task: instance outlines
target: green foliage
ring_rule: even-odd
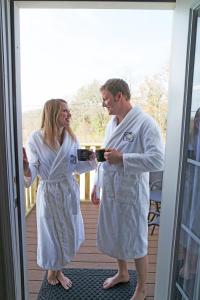
[[[151,78],[146,78],[142,84],[141,83],[140,89],[139,96],[137,100],[139,100],[140,104],[146,112],[152,116],[158,123],[160,127],[164,137],[165,137],[166,133],[167,123],[168,99],[168,93],[167,89],[168,85],[168,69],[166,68],[160,73],[155,75]]]
[[[22,126],[23,144],[25,145],[27,141],[27,139],[30,134],[33,130],[36,130],[40,128],[41,126],[42,110],[40,109],[37,110],[24,112],[22,118]]]
[[[91,143],[89,142],[96,143],[102,143],[106,125],[109,119],[107,112],[103,109],[102,104],[101,97],[99,89],[100,89],[100,83],[95,80],[89,85],[85,87],[80,88],[71,103],[71,109],[73,118],[72,119],[72,127],[78,138],[82,143]]]
[[[87,107],[89,105],[97,105],[101,104],[101,97],[99,89],[100,89],[100,83],[96,80],[94,80],[90,85],[82,87],[79,89],[72,102],[72,104],[84,105],[83,106],[83,107]]]
[[[70,104],[70,108],[72,113],[72,117],[71,126],[76,135],[81,143],[102,143],[104,136],[106,124],[110,118],[106,110],[102,106],[102,102],[99,89],[101,84],[95,79],[91,84],[80,88]],[[167,93],[168,73],[168,69],[165,68],[161,73],[157,74],[150,78],[145,79],[143,83],[139,86],[139,91],[131,100],[133,104],[137,104],[141,106],[143,110],[150,114],[154,118],[155,118],[161,128],[164,137],[165,137],[167,124]],[[23,115],[23,141],[26,142],[27,137],[31,131],[40,128],[41,118],[41,110],[35,110],[37,111],[25,112]]]

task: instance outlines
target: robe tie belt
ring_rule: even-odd
[[[70,180],[66,177],[59,177],[61,178],[51,179],[41,179],[40,182],[43,183],[59,183],[64,181],[68,181]]]
[[[73,215],[77,215],[78,213],[78,203],[76,191],[76,182],[74,178],[70,179],[67,177],[60,177],[62,178],[52,179],[41,179],[40,183],[46,185],[51,184],[55,184],[55,190],[53,200],[54,200],[58,199],[60,194],[59,191],[59,183],[67,181],[66,182],[66,187],[68,187],[70,195],[71,195],[71,201],[72,211]],[[46,192],[47,192],[46,188],[45,191]]]

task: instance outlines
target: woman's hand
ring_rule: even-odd
[[[91,161],[95,160],[96,156],[94,152],[92,151],[94,150],[90,150],[91,154],[89,156],[89,160]]]
[[[31,177],[31,173],[30,171],[29,164],[25,148],[23,146],[23,164],[24,176],[29,177]]]
[[[96,185],[94,185],[91,195],[91,200],[94,205],[98,205],[100,201],[100,200],[97,196],[97,192]]]

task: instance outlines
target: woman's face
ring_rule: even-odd
[[[61,102],[61,109],[58,115],[58,125],[61,129],[63,127],[68,128],[70,126],[70,122],[71,114],[70,112],[67,104],[63,102]]]

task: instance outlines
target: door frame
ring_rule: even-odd
[[[18,126],[16,121],[15,98],[13,79],[13,66],[12,47],[11,24],[11,12],[12,6],[10,2],[6,0],[2,0],[0,4],[0,75],[0,112],[1,116],[0,121],[0,135],[1,139],[0,148],[0,155],[1,159],[0,170],[0,183],[1,189],[0,212],[0,218],[1,250],[0,263],[2,280],[0,286],[0,298],[5,299],[14,299],[19,300],[27,298],[27,294],[25,284],[27,287],[26,264],[24,253],[24,245],[25,237],[24,233],[25,223],[24,207],[23,203],[24,199],[24,194],[22,190],[23,183],[20,177],[18,156],[16,144],[16,133]],[[22,153],[19,154],[22,158]]]
[[[189,137],[189,131],[191,114],[191,110],[193,90],[193,82],[194,70],[195,58],[196,44],[197,26],[197,22],[199,17],[200,7],[200,0],[193,2],[190,9],[189,17],[188,32],[187,52],[186,63],[185,83],[184,92],[184,107],[182,125],[182,135],[183,139],[180,160],[179,178],[180,182],[180,188],[178,198],[178,202],[177,219],[174,237],[175,243],[175,247],[172,259],[171,285],[172,285],[170,297],[175,300],[176,292],[176,288],[175,284],[177,275],[176,272],[178,265],[177,258],[178,256],[180,239],[181,225],[180,225],[182,217],[183,202],[185,189],[186,172],[187,166],[188,151]],[[194,299],[197,299],[197,294],[196,297],[194,295]]]
[[[193,78],[193,74],[195,46],[194,43],[196,35],[195,20],[200,3],[200,0],[177,0],[176,7],[176,12],[174,28],[174,35],[172,41],[173,49],[172,49],[171,72],[169,87],[169,103],[168,124],[166,145],[165,170],[163,182],[163,189],[162,214],[159,238],[157,266],[156,278],[155,299],[158,300],[164,296],[165,299],[174,299],[175,287],[174,285],[176,265],[175,259],[177,254],[178,248],[177,242],[180,234],[180,221],[182,210],[181,196],[183,192],[183,186],[185,175],[187,144],[188,137],[185,134],[190,116],[191,96],[191,91]]]
[[[19,80],[20,76],[19,59],[19,23],[19,7],[35,7],[39,5],[44,7],[54,7],[60,5],[61,8],[112,8],[159,9],[174,9],[176,0],[144,1],[125,1],[121,0],[111,1],[36,1],[1,0],[0,5],[0,75],[0,112],[1,116],[0,121],[0,136],[1,140],[0,147],[0,155],[1,159],[0,170],[1,201],[0,202],[0,232],[2,239],[0,246],[3,255],[0,256],[0,266],[2,271],[0,280],[0,298],[5,299],[25,300],[28,299],[28,284],[25,236],[25,218],[24,195],[24,185],[22,176],[23,172],[22,157],[22,150],[21,101]],[[2,276],[4,274],[9,274],[9,276]]]

